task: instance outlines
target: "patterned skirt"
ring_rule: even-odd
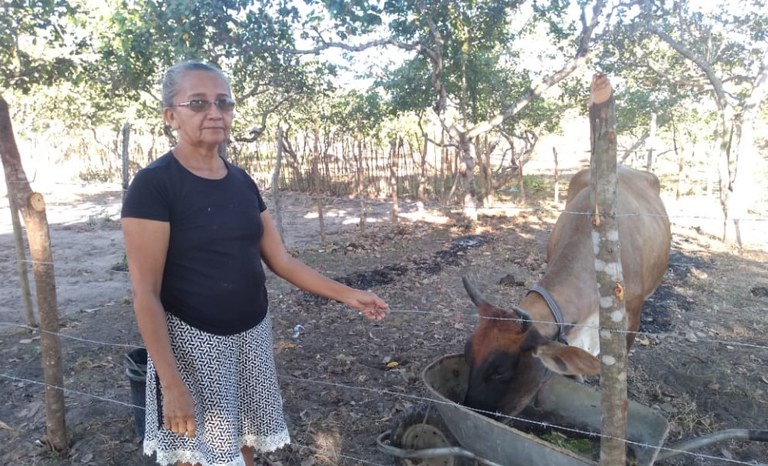
[[[182,378],[189,388],[195,403],[196,437],[190,438],[175,434],[163,427],[158,380],[151,357],[147,365],[146,398],[146,425],[143,451],[147,456],[155,453],[158,464],[174,464],[178,462],[198,463],[203,466],[239,466],[244,465],[240,449],[245,445],[261,452],[273,451],[291,442],[284,418],[282,401],[277,380],[272,349],[272,323],[269,313],[258,326],[239,334],[225,336],[213,335],[194,328],[168,313],[167,318],[171,344]]]

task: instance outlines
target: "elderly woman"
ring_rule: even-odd
[[[291,441],[283,415],[272,350],[272,331],[262,261],[278,276],[306,291],[344,303],[374,320],[383,319],[388,310],[387,304],[373,293],[353,289],[322,275],[287,253],[254,180],[244,171],[219,157],[217,147],[228,139],[235,106],[228,80],[218,68],[199,62],[183,62],[167,70],[162,91],[164,121],[177,133],[178,143],[167,153],[136,174],[127,193],[121,215],[137,323],[149,355],[147,370],[145,455],[155,454],[159,464],[254,465],[254,451],[270,452]]]

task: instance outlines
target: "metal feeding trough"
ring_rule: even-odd
[[[463,400],[467,384],[468,371],[462,355],[449,355],[436,360],[423,371],[422,378],[434,401],[412,413],[404,413],[405,420],[396,421],[394,428],[380,435],[377,441],[380,450],[399,459],[399,465],[456,466],[477,463],[488,466],[526,466],[537,465],[560,466],[590,466],[599,464],[593,459],[544,440],[534,435],[502,423],[459,404]],[[601,395],[597,389],[561,376],[553,375],[540,390],[531,406],[518,415],[516,419],[531,420],[517,422],[520,427],[534,431],[556,426],[564,426],[566,433],[575,432],[583,436],[597,436],[601,429]],[[669,426],[665,418],[649,407],[630,401],[628,409],[628,456],[634,458],[632,464],[639,466],[650,466],[658,459],[669,457],[684,451],[729,438],[737,438],[767,441],[768,432],[737,429],[721,432],[680,444],[674,448],[660,452],[667,435]]]

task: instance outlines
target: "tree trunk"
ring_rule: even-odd
[[[396,139],[391,142],[390,148],[389,171],[389,187],[392,203],[392,220],[393,224],[397,224],[399,219],[398,179],[398,175],[397,177],[398,167],[399,141]]]
[[[649,133],[647,155],[646,166],[646,170],[650,172],[652,170],[653,162],[654,151],[656,147],[657,116],[656,112],[652,112],[651,115]]]
[[[28,275],[25,247],[22,228],[19,216],[19,212],[13,197],[10,193],[10,187],[8,197],[16,248],[17,268],[24,311],[25,320],[28,326],[33,327],[37,327],[37,323],[35,318]]]
[[[459,136],[460,169],[459,170],[464,192],[463,205],[463,214],[466,219],[475,222],[477,221],[476,190],[476,184],[474,176],[474,170],[476,158],[476,150],[473,141],[467,139],[465,134],[461,133]]]
[[[370,177],[370,170],[364,158],[365,157],[364,142],[362,139],[357,139],[357,153],[356,157],[357,167],[356,175],[357,187],[357,192],[360,202],[359,228],[361,234],[365,232],[367,220],[366,215],[366,208],[365,199],[367,195],[366,179]]]
[[[558,155],[557,150],[555,146],[553,146],[552,149],[554,161],[554,200],[555,204],[559,204],[559,172]]]
[[[130,142],[130,123],[125,123],[122,129],[122,151],[121,155],[122,165],[122,194],[124,199],[128,189],[130,180],[129,170],[130,162],[130,156],[129,152]]]
[[[730,217],[729,207],[731,206],[730,198],[731,186],[731,173],[730,160],[732,147],[733,129],[732,125],[733,120],[728,117],[726,109],[720,111],[720,122],[721,128],[716,139],[718,146],[717,172],[718,174],[718,194],[723,214],[722,235],[720,240],[726,244],[729,240],[727,234],[728,228],[727,228]]]
[[[20,155],[15,140],[7,102],[0,95],[0,155],[4,168],[9,196],[13,197],[15,206],[20,209],[26,227],[35,280],[40,320],[42,362],[45,386],[44,390],[46,406],[46,433],[47,441],[54,450],[65,453],[68,449],[68,443],[65,420],[61,350],[59,335],[59,319],[57,305],[55,281],[49,231],[43,196],[32,191],[20,160]]]
[[[324,215],[323,198],[318,196],[317,201],[318,217],[319,227],[320,243],[324,245],[326,241],[326,237],[324,221]]]
[[[484,200],[484,205],[490,207],[494,205],[496,201],[496,191],[493,179],[493,172],[491,164],[491,157],[495,148],[495,144],[491,144],[487,132],[484,136],[483,159],[482,174],[483,172],[483,179],[486,189]]]
[[[447,205],[450,200],[450,194],[447,193],[446,189],[447,187],[446,180],[454,178],[450,170],[449,161],[448,150],[445,144],[445,130],[441,130],[440,149],[440,177],[439,181],[440,185],[440,197],[442,205]]]
[[[674,153],[676,154],[677,172],[676,186],[675,190],[676,196],[676,200],[679,200],[683,191],[685,159],[685,152],[687,149],[688,143],[681,140],[682,137],[679,133],[674,120],[672,120],[673,138],[673,143]]]
[[[423,143],[420,155],[419,173],[418,196],[418,200],[422,203],[426,203],[427,186],[428,180],[427,159],[429,144],[428,134],[422,129]]]
[[[761,172],[761,157],[755,145],[754,126],[759,117],[760,109],[768,94],[768,57],[765,57],[763,70],[760,75],[755,81],[755,85],[750,95],[745,101],[743,109],[739,117],[735,118],[734,124],[736,138],[735,142],[736,150],[733,174],[730,180],[731,193],[727,210],[731,216],[734,229],[734,235],[739,247],[743,247],[740,226],[740,220],[745,217],[755,198],[757,178]]]
[[[311,185],[310,188],[311,191],[316,191],[320,189],[319,182],[320,177],[319,175],[321,151],[320,150],[320,123],[319,119],[315,119],[313,129],[313,143],[311,159],[310,180]]]
[[[602,414],[602,429],[600,463],[604,466],[625,465],[626,458],[627,414],[626,359],[627,355],[626,331],[627,319],[623,298],[624,289],[616,208],[617,170],[616,121],[612,89],[607,77],[601,74],[595,74],[592,81],[589,110],[592,146],[591,165],[591,194],[595,211],[593,222],[597,236],[595,266],[599,293],[600,349],[601,366]]]
[[[284,233],[282,219],[280,200],[280,175],[283,155],[284,139],[283,129],[279,127],[276,134],[276,153],[275,166],[272,175],[271,183],[273,204],[273,209],[275,216],[275,221],[281,240],[284,240]]]
[[[514,139],[510,138],[510,142],[511,156],[514,164],[517,168],[518,188],[519,202],[522,206],[526,204],[526,196],[524,172],[524,162],[522,152],[518,155],[516,151],[516,147],[514,143]]]

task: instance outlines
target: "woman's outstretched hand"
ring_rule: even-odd
[[[381,320],[386,316],[389,311],[389,307],[386,302],[370,291],[354,290],[354,292],[345,303],[349,306],[359,310],[364,315],[368,318],[374,320]]]

